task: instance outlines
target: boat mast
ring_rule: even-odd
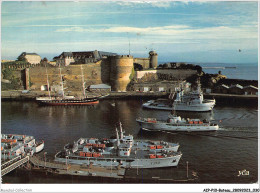
[[[117,143],[117,147],[119,147],[120,143],[120,141],[118,131],[116,127],[116,133]]]
[[[49,98],[51,99],[49,85],[48,75],[47,68],[47,64],[45,64],[46,73],[47,79],[47,86]]]
[[[62,92],[62,96],[64,99],[64,94],[63,81],[62,79],[61,68],[59,64],[60,77],[61,81]]]
[[[84,80],[83,69],[81,64],[81,70],[82,78],[82,82],[83,94],[84,98],[86,98],[85,87],[84,82],[85,84]]]
[[[120,128],[120,138],[123,139],[123,135],[122,124],[123,123],[119,122]]]

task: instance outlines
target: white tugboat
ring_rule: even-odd
[[[166,167],[177,166],[182,155],[180,152],[177,152],[179,145],[177,144],[160,141],[150,141],[134,140],[132,135],[125,136],[122,131],[121,126],[120,128],[121,132],[120,137],[117,131],[117,137],[112,139],[81,138],[73,144],[64,146],[64,151],[58,152],[55,156],[55,161],[58,162],[83,165],[96,165],[104,167],[111,167],[120,166],[124,168],[149,168]]]
[[[175,101],[174,99],[173,107],[173,110],[178,111],[193,111],[200,112],[211,111],[215,105],[216,103],[215,99],[204,99],[200,84],[198,82],[197,90],[189,93],[185,95],[182,89],[179,93],[178,91],[177,94]]]
[[[155,118],[139,118],[136,120],[142,128],[151,130],[155,130],[160,131],[158,130],[169,131],[189,131],[187,132],[196,131],[215,131],[219,129],[219,125],[211,123],[210,122],[205,120],[201,121],[200,119],[183,119],[182,120],[180,116],[171,115],[171,113],[166,121],[162,120],[158,120]]]
[[[211,111],[215,105],[216,103],[215,99],[204,99],[202,90],[201,89],[200,83],[198,83],[197,90],[186,94],[185,95],[183,90],[177,92],[176,94],[176,98],[174,101],[165,99],[155,100],[151,100],[143,104],[143,108],[173,111],[171,110],[180,111],[187,111],[202,112]]]

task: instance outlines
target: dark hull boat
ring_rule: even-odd
[[[88,98],[80,99],[72,98],[66,99],[68,98],[61,98],[63,99],[56,98],[50,97],[52,98],[46,97],[39,97],[35,100],[39,103],[37,104],[44,105],[59,106],[63,106],[80,105],[94,105],[99,103],[99,99],[98,97]]]

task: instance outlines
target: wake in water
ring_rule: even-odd
[[[173,132],[159,130],[155,131],[156,130],[151,130],[143,128],[141,129],[148,132],[159,132],[172,135],[182,135],[199,136],[213,137],[220,138],[225,138],[242,139],[258,139],[258,136],[234,136],[238,134],[236,132],[235,135],[231,135],[225,132],[232,131],[225,128],[221,128],[217,131],[208,131],[202,132],[204,131],[196,132],[181,132],[171,131]],[[253,133],[257,133],[258,132],[254,132],[246,130],[237,130],[237,132]],[[223,133],[224,131],[224,135]]]

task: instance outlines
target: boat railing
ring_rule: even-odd
[[[148,122],[153,122],[151,123],[160,122],[162,121],[159,121],[155,118],[144,118],[140,117],[136,119],[138,120]]]

